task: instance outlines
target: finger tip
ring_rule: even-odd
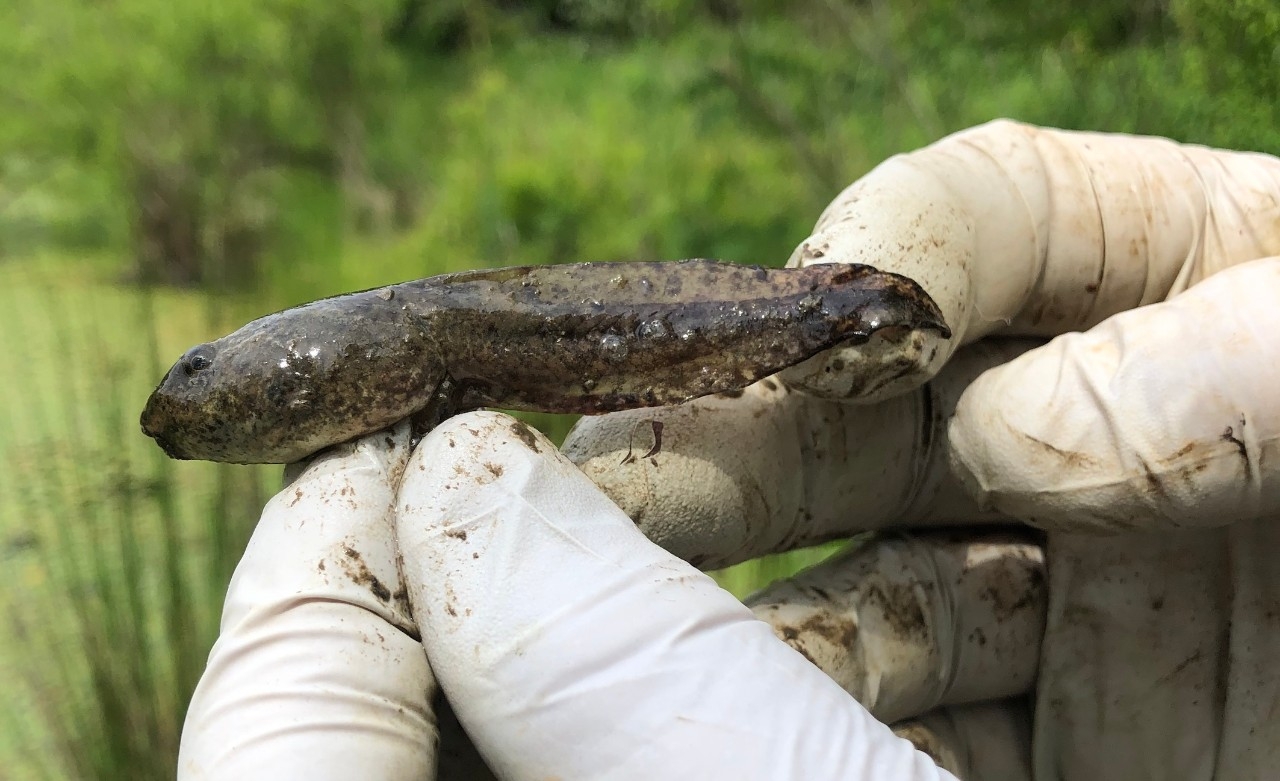
[[[951,473],[970,497],[976,501],[980,509],[987,510],[991,508],[988,468],[992,461],[987,446],[990,442],[981,435],[975,436],[973,419],[987,410],[974,410],[975,403],[965,404],[963,396],[947,426],[949,464]]]
[[[1108,468],[1096,438],[1104,428],[1097,393],[1099,376],[1109,370],[1100,363],[1096,334],[1067,334],[981,374],[963,392],[948,427],[948,459],[952,475],[983,510],[994,510],[1041,527],[1077,522],[1070,519],[1092,505],[1099,491],[1115,479],[1114,469]]]
[[[505,413],[487,410],[477,410],[450,417],[432,430],[423,438],[415,453],[415,461],[458,458],[469,451],[468,445],[483,444],[495,454],[505,457],[514,457],[526,454],[543,455],[556,452],[556,448],[544,434],[526,423]]]
[[[392,483],[397,480],[410,454],[411,434],[410,425],[407,420],[393,426],[331,447],[313,454],[303,459],[286,465],[283,474],[283,485],[289,486],[305,474],[315,475],[343,471],[370,469],[388,478]]]
[[[1018,516],[1025,521],[1028,510],[1018,498],[1031,494],[1047,485],[1040,461],[1027,451],[1029,444],[1048,436],[1039,429],[1045,418],[1053,416],[1051,393],[1039,383],[1020,382],[1023,356],[978,376],[964,391],[947,426],[948,458],[951,473],[982,511],[995,511]]]

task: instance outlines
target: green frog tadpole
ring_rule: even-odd
[[[930,330],[950,336],[942,314],[922,288],[910,279],[859,265],[825,264],[793,269],[768,269],[707,260],[672,262],[588,263],[483,270],[445,275],[320,300],[257,319],[222,339],[194,347],[180,358],[148,400],[140,425],[173,458],[245,463],[285,463],[414,416],[424,420],[482,407],[588,414],[680,403],[700,396],[739,389],[838,344],[864,342],[879,329]]]

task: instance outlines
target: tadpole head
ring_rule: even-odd
[[[282,463],[299,459],[327,444],[316,432],[324,428],[325,414],[316,389],[325,387],[324,362],[273,337],[271,331],[254,330],[246,333],[238,332],[212,343],[199,345],[185,352],[174,364],[149,398],[141,417],[141,427],[171,458],[239,463]]]
[[[404,340],[405,323],[387,320],[382,309],[366,312],[326,300],[261,318],[218,340],[191,348],[175,362],[148,400],[140,420],[142,430],[174,459],[246,463],[291,463],[326,447],[390,426],[421,408],[440,380],[430,372],[440,372],[437,362],[422,354],[424,340]]]
[[[172,366],[148,400],[140,419],[143,432],[154,439],[161,448],[172,458],[185,460],[206,457],[199,449],[192,449],[193,440],[192,432],[214,433],[210,422],[219,411],[217,401],[219,380],[218,343],[205,343],[189,349]],[[197,440],[207,441],[207,436]]]

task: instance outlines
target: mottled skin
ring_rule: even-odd
[[[413,416],[426,426],[454,412],[486,407],[587,414],[679,403],[699,396],[738,389],[842,342],[862,343],[881,328],[930,329],[949,335],[940,310],[914,281],[867,267],[833,264],[773,270],[705,260],[653,263],[592,263],[486,270],[441,276],[318,301],[257,319],[230,335],[188,351],[169,372],[147,403],[141,426],[171,457],[245,463],[285,463]]]

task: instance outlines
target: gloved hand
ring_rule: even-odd
[[[1280,549],[1280,419],[1280,315],[1280,161],[1267,156],[1206,150],[1155,139],[1059,132],[996,121],[884,163],[837,198],[790,262],[861,262],[914,277],[936,299],[956,335],[951,341],[873,339],[864,349],[829,352],[733,398],[704,399],[676,408],[582,420],[564,449],[657,543],[708,568],[867,530],[913,529],[913,536],[883,533],[856,550],[749,600],[758,614],[886,722],[928,714],[901,729],[967,778],[1180,779],[1270,778],[1280,757],[1280,683],[1269,668],[1280,649],[1280,570],[1270,564]],[[938,526],[990,523],[1001,515],[1047,529],[1047,589],[1039,547],[1030,537],[1001,543],[969,531],[937,532]],[[1025,757],[1019,775],[980,764],[1015,750]],[[654,421],[661,423],[662,451],[652,459],[624,458],[648,450]],[[994,700],[1034,692],[1034,720],[1026,719],[1023,703]],[[1045,345],[1024,338],[1060,335]]]
[[[1031,730],[1015,696],[1037,688],[1034,767],[1042,778],[1257,777],[1276,760],[1275,689],[1265,665],[1274,652],[1277,579],[1262,565],[1277,546],[1263,517],[1278,512],[1274,472],[1276,352],[1259,326],[1280,287],[1277,261],[1260,261],[1216,277],[1169,303],[1138,310],[1007,362],[1031,343],[978,344],[953,357],[954,346],[999,331],[1042,335],[1095,325],[1109,314],[1163,299],[1221,268],[1278,252],[1280,163],[1270,158],[1209,152],[1151,140],[1067,134],[997,122],[886,163],[841,196],[793,261],[860,261],[915,276],[940,303],[958,337],[950,343],[892,339],[814,360],[785,376],[804,396],[768,379],[740,396],[582,421],[564,449],[663,547],[707,568],[868,529],[919,528],[1023,518],[1051,527],[1047,589],[1039,537],[1025,532],[941,530],[876,538],[841,558],[751,600],[762,625],[693,569],[638,537],[628,520],[538,438],[488,413],[454,419],[428,437],[408,464],[403,431],[323,455],[270,504],[232,585],[221,637],[190,710],[180,766],[185,774],[425,777],[432,763],[432,682],[418,638],[478,748],[503,777],[942,777],[930,762],[872,720],[912,719],[898,728],[966,777],[1027,778]],[[1080,536],[1099,527],[1147,530],[1106,538]],[[1226,431],[1216,414],[1225,408],[1246,418]],[[840,396],[887,398],[874,406],[852,406]]]

